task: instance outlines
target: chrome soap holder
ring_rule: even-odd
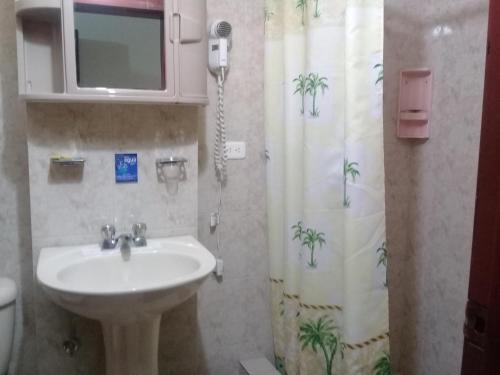
[[[85,163],[85,158],[79,157],[66,157],[54,156],[50,158],[50,162],[54,165],[66,167],[83,167]]]
[[[167,192],[170,194],[176,194],[178,191],[178,183],[186,179],[186,175],[185,164],[189,161],[185,158],[172,156],[168,158],[161,158],[156,160],[157,173],[159,180],[165,182],[167,187]]]

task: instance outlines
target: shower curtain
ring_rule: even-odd
[[[382,375],[390,373],[387,278],[386,280],[387,250],[385,227],[382,98],[383,82],[383,0],[266,0],[266,64],[265,73],[266,131],[268,175],[268,216],[274,338],[276,365],[282,374],[295,375],[371,374]]]

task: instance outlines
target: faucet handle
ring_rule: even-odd
[[[110,224],[106,224],[101,227],[101,233],[103,240],[102,245],[102,249],[113,249],[116,245],[116,240],[115,238],[116,230],[114,226]]]
[[[136,223],[132,225],[132,230],[134,237],[144,237],[146,233],[147,227],[148,226],[144,223]]]
[[[111,240],[115,238],[116,230],[114,226],[115,225],[107,224],[106,224],[101,227],[101,233],[104,240]]]
[[[134,223],[132,227],[134,245],[137,247],[142,247],[147,246],[146,233],[147,227],[145,223]]]

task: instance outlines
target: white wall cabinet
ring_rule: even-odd
[[[70,102],[103,102],[208,104],[206,79],[207,55],[206,0],[16,0],[18,63],[20,96],[29,101]]]

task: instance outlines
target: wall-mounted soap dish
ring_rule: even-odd
[[[185,164],[189,161],[185,158],[172,156],[173,157],[157,159],[156,162],[157,172],[159,180],[166,183],[167,191],[171,194],[176,194],[178,191],[178,183],[186,179],[186,175]]]
[[[61,166],[67,166],[72,167],[79,166],[83,167],[85,163],[85,158],[79,157],[68,157],[54,156],[50,158],[50,162],[54,165]]]
[[[400,80],[399,108],[398,115],[397,136],[400,138],[425,139],[429,138],[430,134],[430,119],[432,100],[432,73],[430,69],[407,69],[401,71]]]

